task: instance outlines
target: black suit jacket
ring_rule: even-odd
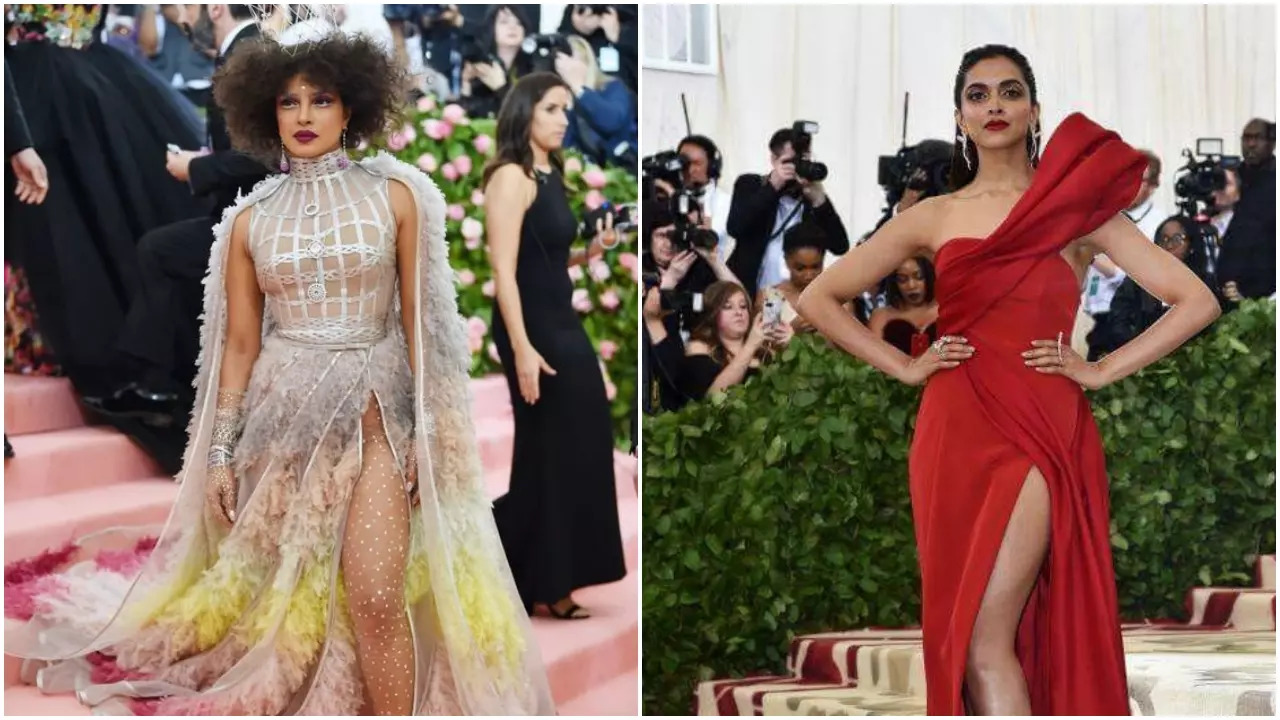
[[[212,214],[215,219],[220,219],[224,209],[232,205],[240,194],[249,192],[255,184],[268,175],[268,169],[258,160],[233,149],[227,129],[225,117],[210,93],[206,108],[208,139],[211,154],[195,158],[191,161],[189,169],[189,184],[195,196],[206,196],[212,199]],[[215,65],[220,68],[241,43],[258,38],[260,34],[257,25],[250,25],[242,30],[231,43],[227,52],[215,61]]]
[[[1234,280],[1241,295],[1247,298],[1268,297],[1276,292],[1276,176],[1274,168],[1257,173],[1246,187],[1224,236],[1217,269],[1217,281],[1221,285]]]
[[[762,175],[744,174],[735,181],[726,231],[736,240],[736,246],[727,264],[748,291],[748,297],[754,298],[759,290],[756,286],[763,257],[775,224],[781,194]],[[850,248],[847,232],[830,199],[815,208],[806,198],[802,198],[801,220],[811,219],[824,229],[828,240],[828,251],[842,255]]]
[[[33,147],[31,136],[17,93],[14,80],[7,62],[4,62],[4,112],[5,134],[5,153],[7,158],[27,148]]]

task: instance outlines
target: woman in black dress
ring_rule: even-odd
[[[497,153],[484,174],[487,233],[496,289],[492,331],[511,394],[515,423],[513,462],[509,492],[495,502],[495,514],[511,570],[527,610],[544,603],[555,618],[570,619],[590,617],[571,596],[573,589],[620,580],[626,573],[617,512],[610,413],[596,353],[571,302],[573,287],[566,268],[583,263],[617,243],[612,229],[601,227],[587,249],[570,251],[578,226],[565,195],[559,154],[572,97],[568,86],[554,73],[534,73],[515,83],[498,116]]]

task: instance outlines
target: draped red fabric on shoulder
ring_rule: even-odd
[[[1030,469],[1040,469],[1051,496],[1051,536],[1047,556],[1020,622],[1016,650],[1027,679],[1033,713],[1040,715],[1129,715],[1123,652],[1109,539],[1109,493],[1102,444],[1082,387],[1066,377],[1036,373],[1020,356],[1037,339],[1070,338],[1081,294],[1076,276],[1060,253],[1069,243],[1095,230],[1134,200],[1147,160],[1118,137],[1078,113],[1065,119],[1047,145],[1033,182],[990,237],[950,239],[937,254],[938,333],[965,336],[978,352],[958,368],[933,375],[925,389],[910,453],[910,489],[921,567],[928,713],[963,715],[961,694],[971,633],[1010,515]]]

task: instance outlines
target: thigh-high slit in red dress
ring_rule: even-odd
[[[1030,469],[1039,468],[1051,496],[1051,534],[1048,553],[1019,625],[1016,651],[1026,677],[1033,713],[1038,715],[1129,714],[1126,681],[1109,536],[1109,495],[1102,442],[1081,386],[1060,375],[1043,375],[1024,365],[1022,355],[1036,339],[1070,338],[1080,296],[1077,278],[1060,251],[1125,208],[1136,195],[1147,160],[1112,132],[1075,113],[1064,121],[1048,144],[1032,183],[1001,225],[989,237],[950,239],[936,255],[939,335],[964,335],[977,351],[972,360],[931,377],[924,392],[910,453],[910,487],[922,576],[924,648],[929,714],[964,715],[961,693],[971,633],[1010,515]]]

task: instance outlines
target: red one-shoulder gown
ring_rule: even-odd
[[[1020,623],[1016,650],[1028,682],[1032,711],[1039,715],[1129,715],[1123,652],[1109,539],[1109,496],[1103,448],[1086,396],[1078,384],[1060,375],[1043,375],[1024,365],[1022,355],[1036,339],[1070,338],[1081,293],[1074,273],[1060,253],[1071,241],[1090,233],[1127,206],[1136,195],[1147,160],[1118,137],[1078,113],[1064,120],[1047,145],[1033,182],[1002,223],[988,238],[955,238],[937,252],[938,333],[967,337],[977,354],[956,369],[935,373],[924,390],[909,458],[910,488],[922,576],[923,628],[929,714],[964,715],[961,693],[971,633],[1011,512],[1030,469],[1037,466],[1047,481],[1052,503],[1049,551]]]

